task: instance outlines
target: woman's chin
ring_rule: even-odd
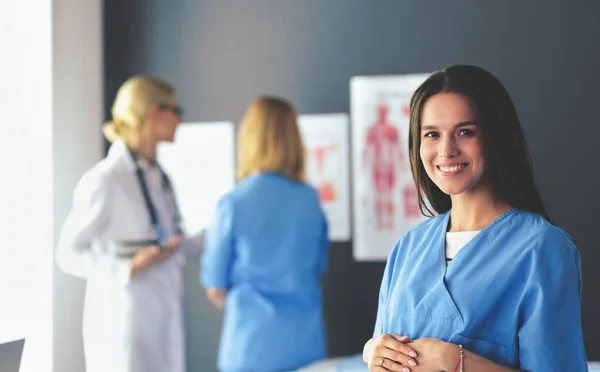
[[[467,187],[463,186],[452,185],[452,186],[439,187],[442,192],[447,195],[451,196],[455,196],[459,195],[463,193],[467,190]]]

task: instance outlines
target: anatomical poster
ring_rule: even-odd
[[[401,236],[412,227],[424,220],[419,208],[417,194],[410,170],[408,146],[409,120],[409,107],[412,94],[430,74],[413,74],[409,75],[352,77],[350,86],[351,90],[352,177],[354,220],[353,254],[356,261],[377,261],[386,260],[390,252]]]
[[[320,114],[316,115],[300,115],[299,124],[306,150],[307,171],[308,181],[318,190],[321,202],[329,223],[329,235],[331,241],[348,241],[351,237],[350,219],[349,162],[349,119],[347,114]]]

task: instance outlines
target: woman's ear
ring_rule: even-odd
[[[147,119],[154,120],[158,115],[159,110],[157,105],[152,105],[148,108],[147,115]]]

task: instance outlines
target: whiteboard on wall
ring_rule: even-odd
[[[178,127],[174,143],[161,143],[158,148],[157,155],[158,162],[171,179],[183,222],[183,227],[187,234],[194,235],[209,225],[213,218],[218,200],[226,193],[233,189],[235,182],[235,162],[234,158],[235,130],[233,123],[227,122],[216,122],[198,123],[183,123]]]
[[[329,237],[331,241],[347,241],[351,239],[350,216],[349,161],[349,121],[348,114],[325,114],[303,115],[299,116],[299,124],[306,150],[306,163],[308,182],[318,190],[321,202],[329,224]]]
[[[385,261],[400,237],[411,228],[424,220],[418,205],[418,201],[409,163],[408,142],[410,100],[415,90],[425,81],[429,74],[412,74],[407,75],[355,77],[351,79],[352,155],[352,169],[354,233],[353,248],[354,258],[358,261]]]

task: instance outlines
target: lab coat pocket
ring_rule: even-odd
[[[467,337],[461,334],[457,334],[452,337],[450,341],[452,343],[461,345],[466,349],[480,356],[505,366],[508,352],[508,347],[501,343],[495,341],[474,337]]]

